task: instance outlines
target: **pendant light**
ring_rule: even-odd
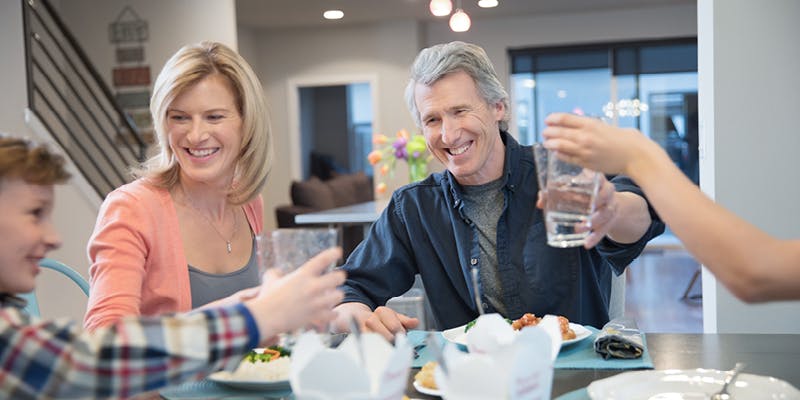
[[[452,10],[452,4],[451,0],[431,0],[429,4],[429,8],[432,14],[437,17],[449,15]]]
[[[458,6],[455,12],[451,17],[449,21],[449,26],[453,32],[464,32],[470,29],[471,23],[470,17],[465,13],[461,7],[461,0],[458,0]]]

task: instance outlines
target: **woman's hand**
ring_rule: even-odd
[[[630,128],[620,128],[609,125],[598,119],[563,113],[555,113],[548,116],[544,122],[548,125],[542,133],[546,140],[544,144],[546,148],[556,151],[558,157],[568,162],[580,165],[587,168],[610,174],[624,174],[629,175],[634,165],[647,156],[647,152],[656,149],[651,149],[653,143],[638,130]]]

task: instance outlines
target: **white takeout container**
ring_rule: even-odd
[[[404,335],[398,334],[394,346],[381,336],[373,333],[364,333],[358,340],[355,335],[350,335],[334,350],[323,345],[316,333],[305,333],[299,337],[292,351],[292,366],[290,376],[290,383],[296,399],[301,400],[368,400],[399,399],[404,395],[412,360],[412,349]]]
[[[561,345],[561,335],[558,321],[555,316],[546,316],[536,327],[526,327],[516,334],[507,322],[499,314],[487,314],[480,317],[467,334],[469,353],[460,352],[453,343],[446,343],[443,356],[448,368],[448,375],[444,373],[441,367],[435,369],[435,378],[445,400],[501,399],[524,400],[541,400],[550,399],[552,385],[554,362]]]

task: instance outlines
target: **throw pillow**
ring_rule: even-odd
[[[309,180],[300,182],[296,181],[292,181],[291,192],[291,196],[293,205],[310,207],[315,209],[322,210],[336,207],[337,205],[334,199],[334,195],[330,186],[313,175]]]

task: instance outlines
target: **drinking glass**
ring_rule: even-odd
[[[549,150],[546,149],[542,143],[533,143],[533,152],[535,163],[539,188],[540,191],[545,192],[546,188],[548,165],[548,154]]]
[[[324,250],[340,245],[339,240],[339,230],[331,228],[280,228],[263,234],[257,237],[259,264],[262,275],[267,269],[276,268],[283,274],[290,273]],[[285,334],[282,338],[281,345],[287,347],[293,347],[297,332]],[[327,334],[328,326],[314,328],[319,332]],[[332,270],[336,266],[336,261],[330,265],[328,271]]]
[[[260,265],[262,272],[270,268],[277,268],[283,273],[290,273],[324,250],[339,245],[338,229],[328,228],[281,228],[263,234],[258,238],[260,254]],[[331,269],[336,266],[332,264]]]
[[[600,181],[600,173],[559,159],[553,152],[549,152],[547,158],[546,192],[547,196],[545,207],[545,223],[547,231],[547,239],[550,246],[563,248],[584,245],[586,237],[590,234],[589,230],[578,232],[578,226],[587,222],[595,209],[595,203]]]

